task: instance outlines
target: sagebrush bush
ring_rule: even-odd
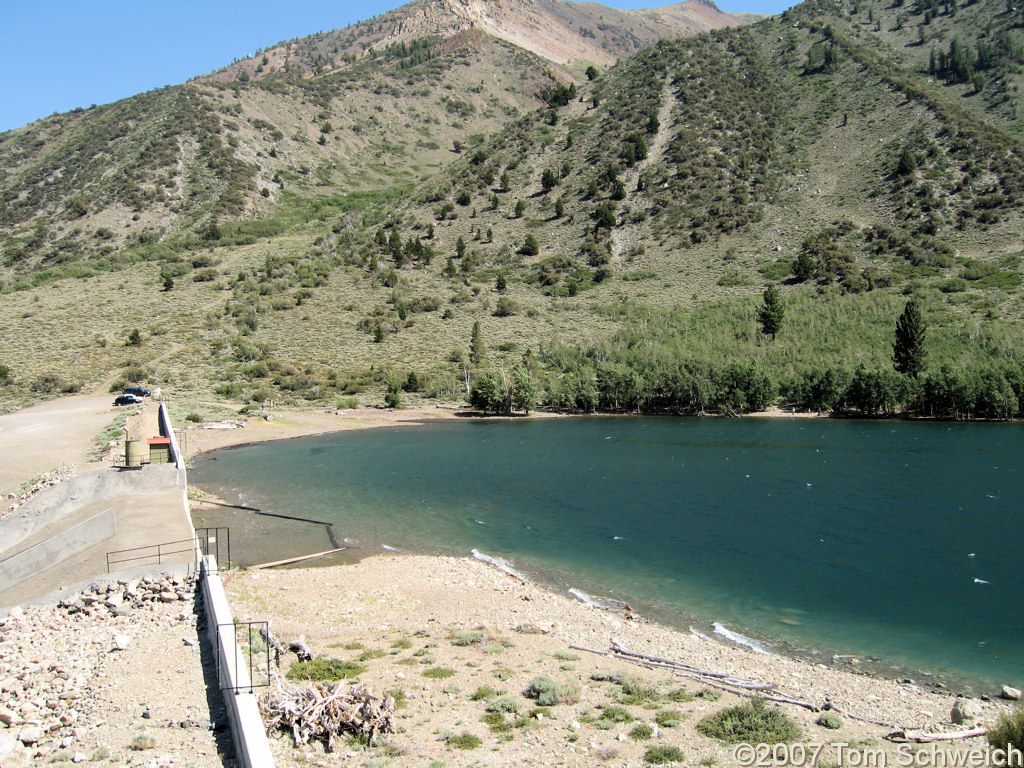
[[[647,750],[643,757],[644,762],[653,765],[662,765],[674,763],[683,762],[685,758],[684,754],[678,747],[666,745],[661,745]]]
[[[366,671],[365,666],[356,662],[344,661],[327,657],[321,656],[309,661],[298,661],[292,664],[287,673],[288,678],[294,680],[307,680],[316,682],[327,681],[333,681],[354,678]]]
[[[551,706],[562,703],[572,703],[579,699],[579,685],[573,682],[560,683],[546,676],[542,676],[533,679],[530,683],[525,695],[536,700],[540,706]]]
[[[842,720],[839,716],[832,712],[822,712],[818,719],[817,723],[823,727],[830,729],[837,730],[841,728],[843,724]]]
[[[1018,708],[1012,712],[1001,714],[995,725],[988,730],[987,737],[989,744],[995,748],[1008,750],[1010,744],[1016,749],[1024,748],[1024,708]],[[1020,758],[1019,752],[1014,754],[1007,764],[1019,768],[1024,764]]]
[[[771,744],[789,742],[799,737],[800,729],[788,716],[776,709],[769,709],[763,699],[754,699],[749,702],[722,710],[701,720],[697,725],[698,732],[707,737],[716,739],[726,744],[751,743],[764,743]]]

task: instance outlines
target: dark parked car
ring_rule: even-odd
[[[113,404],[116,406],[138,404],[143,402],[143,398],[134,394],[123,394],[116,397]]]
[[[138,397],[147,397],[151,395],[151,390],[141,387],[130,386],[128,387],[124,387],[122,391],[126,395],[134,395]]]

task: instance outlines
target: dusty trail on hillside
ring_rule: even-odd
[[[665,149],[671,137],[672,113],[675,102],[670,83],[670,79],[666,77],[663,85],[661,101],[657,117],[659,124],[659,129],[648,147],[647,157],[639,162],[624,175],[624,183],[627,189],[636,189],[637,183],[642,173],[651,165],[662,162]],[[628,254],[635,242],[635,234],[631,227],[615,227],[611,233],[612,258],[614,262],[621,264],[623,254]]]

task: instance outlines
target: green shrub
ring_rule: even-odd
[[[449,736],[446,740],[447,745],[450,747],[463,750],[471,750],[482,746],[482,740],[478,737],[467,732],[461,734]]]
[[[653,738],[653,730],[650,725],[641,724],[634,727],[629,734],[629,738],[635,741],[649,740],[649,739]]]
[[[635,718],[629,711],[624,708],[616,706],[609,706],[604,708],[600,717],[592,723],[594,726],[602,730],[608,730],[620,723],[627,723],[632,722]]]
[[[656,713],[654,720],[658,725],[665,728],[677,727],[684,719],[682,713],[675,710],[661,710]]]
[[[686,703],[692,701],[697,698],[695,694],[684,688],[680,688],[668,693],[667,698],[672,701],[679,703]]]
[[[354,678],[366,671],[365,666],[356,662],[344,661],[323,656],[310,661],[299,661],[292,664],[287,673],[287,677],[292,680],[306,680],[314,682],[331,681]]]
[[[661,745],[647,750],[643,757],[644,762],[653,765],[662,765],[683,762],[685,758],[684,754],[678,747],[665,745]]]
[[[155,748],[156,744],[155,738],[147,734],[141,734],[132,738],[131,742],[129,744],[129,748],[137,751],[141,751]]]
[[[651,702],[659,701],[662,697],[656,688],[644,684],[640,681],[635,679],[628,678],[621,681],[622,692],[621,697],[621,702],[628,705],[642,705]]]
[[[445,679],[455,675],[455,671],[446,667],[431,667],[423,671],[422,675],[427,678],[432,679]]]
[[[185,420],[192,423],[201,423],[204,421],[203,416],[196,412],[190,412],[185,416]]]
[[[493,687],[485,685],[477,688],[470,697],[470,701],[482,701],[498,695],[498,692]]]
[[[452,644],[456,646],[468,646],[480,642],[484,639],[485,635],[484,631],[480,630],[465,630],[454,633],[451,639]]]
[[[486,707],[487,711],[508,713],[513,714],[518,713],[521,707],[519,701],[512,696],[507,695],[494,695],[488,699]]]
[[[560,650],[553,653],[554,658],[560,661],[577,661],[581,658],[579,655],[566,650]]]
[[[832,712],[822,712],[817,721],[818,724],[828,729],[837,730],[841,728],[843,724],[842,720],[839,716]]]
[[[530,683],[525,695],[536,700],[540,706],[551,706],[561,703],[573,703],[578,700],[579,692],[579,686],[575,683],[560,683],[546,676],[542,676],[533,679]]]
[[[751,743],[764,743],[771,744],[789,742],[799,737],[800,729],[788,716],[776,709],[768,709],[763,699],[755,699],[749,702],[722,710],[701,720],[697,725],[698,732],[707,737],[716,739],[726,744]]]
[[[1012,745],[1019,750],[1024,743],[1024,709],[1018,708],[1012,712],[1001,714],[993,727],[989,728],[987,735],[988,743],[995,748],[1006,750]],[[1020,768],[1024,764],[1017,754],[1008,764]]]

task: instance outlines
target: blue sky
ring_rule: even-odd
[[[280,41],[343,27],[402,5],[406,0],[365,0],[361,2],[313,0],[77,0],[0,0],[0,133],[57,112],[106,103],[166,85],[179,84],[195,76],[205,74]],[[719,0],[719,7],[728,12],[779,13],[795,3],[782,0]],[[619,8],[643,8],[667,4],[666,0],[604,0],[603,4]]]

